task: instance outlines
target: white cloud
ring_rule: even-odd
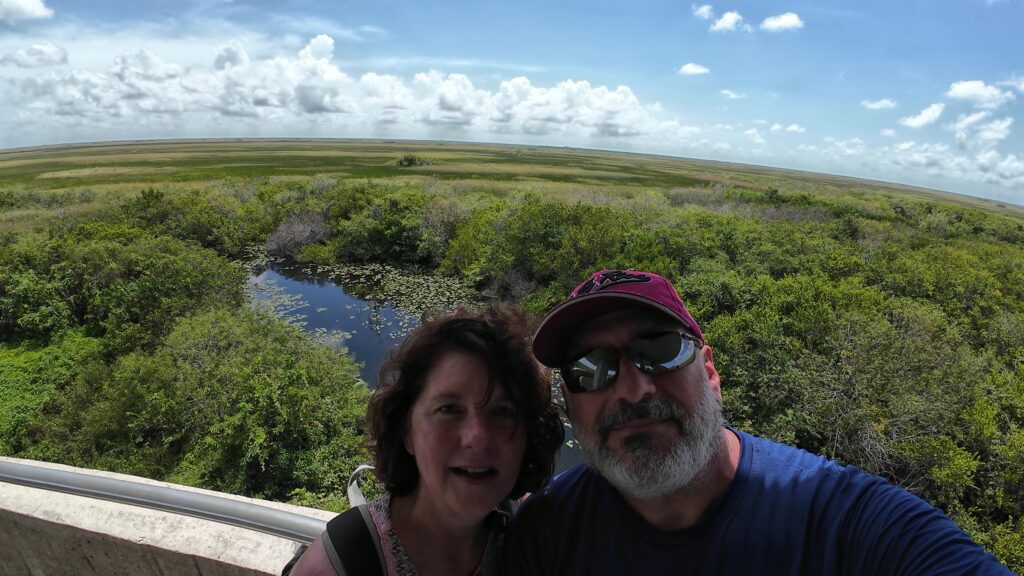
[[[772,32],[800,29],[804,27],[804,22],[796,13],[790,12],[785,13],[767,18],[761,23],[760,28],[767,31]]]
[[[738,93],[728,89],[724,89],[720,91],[722,95],[728,99],[733,100],[743,99],[746,98],[746,94]]]
[[[0,21],[12,22],[17,20],[30,19],[41,19],[53,17],[54,13],[52,9],[46,7],[42,0],[0,0]]]
[[[1001,119],[993,121],[987,124],[979,126],[975,137],[977,145],[980,149],[989,149],[994,147],[1009,136],[1011,127],[1014,121],[1013,117],[1006,117]]]
[[[803,159],[816,159],[834,167],[849,171],[858,171],[870,178],[878,178],[880,174],[887,179],[910,182],[925,186],[939,186],[946,189],[980,191],[985,184],[991,194],[1019,203],[1023,200],[1018,191],[1024,189],[1024,160],[1015,154],[1002,154],[991,147],[964,152],[943,143],[904,141],[877,147],[868,147],[861,139],[840,140],[825,137],[823,146],[801,145],[796,148],[805,153]],[[1010,123],[1003,120],[991,122],[990,136],[996,140],[1005,134]]]
[[[165,61],[147,50],[142,49],[135,53],[119,56],[116,60],[111,72],[123,82],[130,83],[136,80],[157,81],[171,79],[181,75],[185,71],[182,67]]]
[[[950,98],[960,100],[972,101],[976,107],[986,109],[995,109],[1010,101],[1016,99],[1012,92],[1003,91],[980,80],[966,81],[954,82],[945,95]]]
[[[684,65],[680,68],[678,72],[684,75],[703,75],[708,74],[711,72],[707,67],[691,62]]]
[[[308,43],[299,53],[300,58],[306,58],[316,60],[330,60],[333,58],[334,46],[334,40],[330,36],[323,34],[319,34]]]
[[[243,46],[237,42],[223,46],[219,49],[214,61],[214,68],[217,70],[224,70],[236,66],[241,66],[249,63],[250,59]]]
[[[944,145],[940,144],[907,142],[897,146],[891,150],[883,148],[878,155],[882,163],[902,169],[907,172],[929,174],[942,177],[1018,188],[1024,184],[1024,163],[1013,154],[1003,155],[991,149],[972,155],[957,154]]]
[[[983,181],[1006,182],[1015,182],[1019,185],[1024,183],[1024,159],[1018,159],[1015,155],[1011,154],[1001,157],[994,149],[980,154],[975,157],[977,171],[982,173]]]
[[[844,140],[839,140],[832,138],[826,138],[825,141],[831,144],[822,150],[822,154],[827,158],[834,159],[840,159],[852,157],[858,157],[864,155],[867,151],[864,141],[859,138],[855,138]]]
[[[900,124],[915,129],[931,124],[938,120],[944,109],[944,104],[940,103],[935,103],[922,110],[918,115],[914,116],[901,118],[899,121]]]
[[[1007,86],[1014,88],[1019,92],[1024,93],[1024,77],[1014,77],[1009,80],[997,83],[1000,85]]]
[[[484,112],[489,94],[485,91],[476,88],[468,77],[462,74],[444,74],[438,71],[416,74],[413,81],[413,92],[422,96],[429,103],[433,104],[420,112],[418,120],[433,125],[460,126],[469,126]]]
[[[223,45],[212,53],[205,66],[179,66],[145,49],[115,58],[115,64],[103,73],[79,70],[11,80],[15,118],[0,119],[0,146],[38,143],[15,140],[23,131],[7,129],[19,122],[44,134],[96,134],[129,138],[237,134],[286,133],[307,136],[326,135],[476,138],[494,140],[544,136],[548,141],[562,143],[632,141],[665,146],[685,146],[701,130],[664,117],[659,104],[643,105],[629,87],[592,86],[589,82],[567,80],[548,87],[535,86],[524,76],[505,81],[494,91],[477,87],[468,76],[433,70],[416,74],[410,80],[371,72],[353,79],[332,62],[334,40],[325,35],[316,37],[291,57],[252,59],[240,43]]]
[[[717,32],[735,31],[743,20],[743,18],[737,11],[729,11],[724,14],[710,26],[710,30]]]
[[[895,138],[897,135],[896,131],[892,129],[884,129],[880,131],[880,135],[890,138]]]
[[[68,55],[65,49],[51,43],[41,43],[17,50],[0,58],[0,65],[9,64],[24,68],[30,68],[59,65],[67,63]]]
[[[757,144],[764,144],[765,140],[757,128],[751,128],[743,132],[751,141]]]
[[[980,123],[992,117],[992,111],[980,111],[969,115],[961,114],[955,123],[944,127],[954,132],[958,148],[969,150],[985,150],[996,146],[1009,135],[1009,130],[1014,118],[1006,117],[983,125]]]
[[[986,119],[992,115],[992,113],[987,111],[981,111],[968,115],[961,114],[956,122],[949,127],[958,132],[964,131],[976,123]]]
[[[884,98],[876,101],[862,100],[860,104],[864,107],[871,110],[890,109],[895,108],[898,104],[893,100],[888,98]]]
[[[711,19],[714,17],[714,13],[713,9],[711,5],[704,4],[699,6],[695,5],[692,5],[693,15],[698,18],[705,20]]]
[[[770,129],[773,132],[778,132],[783,131],[795,133],[802,133],[806,131],[804,127],[794,123],[788,126],[784,126],[779,123],[774,123]]]
[[[379,27],[370,25],[362,25],[357,28],[357,31],[368,35],[385,36],[387,35],[387,31]]]

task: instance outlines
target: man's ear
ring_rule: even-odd
[[[720,376],[714,363],[713,350],[710,345],[705,344],[701,349],[701,353],[703,360],[705,370],[707,374],[709,385],[717,398],[720,405],[723,403],[722,398]]]

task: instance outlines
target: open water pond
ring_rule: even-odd
[[[267,309],[334,347],[344,347],[362,364],[361,377],[372,387],[376,382],[376,374],[388,350],[417,325],[424,311],[439,311],[450,310],[473,299],[473,292],[452,279],[430,275],[405,272],[388,266],[379,265],[298,267],[266,261],[250,265],[249,289],[255,307]]]
[[[404,272],[387,266],[377,265],[314,267],[302,268],[264,261],[250,264],[249,290],[255,307],[269,310],[334,347],[345,347],[361,365],[361,377],[372,388],[376,383],[376,374],[388,350],[418,324],[424,310],[449,310],[473,300],[475,294],[452,279]],[[557,470],[561,471],[581,462],[581,454],[572,439],[571,430],[566,429],[569,444],[561,449]]]
[[[375,386],[377,372],[387,351],[401,340],[408,331],[419,323],[419,315],[399,310],[389,303],[362,299],[348,293],[343,286],[332,282],[302,277],[294,271],[268,269],[250,278],[250,290],[256,303],[275,306],[286,318],[335,347],[345,347],[362,365],[360,372],[362,378],[370,387]]]

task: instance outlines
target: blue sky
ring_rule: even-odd
[[[1018,118],[1024,110],[1024,0],[869,1],[715,2],[448,2],[433,4],[395,0],[364,2],[203,2],[0,0],[0,148],[113,139],[196,137],[294,137],[419,138],[577,146],[664,154],[803,169],[919,185],[1024,204],[1024,138]]]

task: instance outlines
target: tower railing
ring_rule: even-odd
[[[65,493],[180,514],[248,529],[307,544],[313,541],[325,528],[325,521],[248,502],[166,486],[153,485],[38,466],[0,459],[0,482]]]

